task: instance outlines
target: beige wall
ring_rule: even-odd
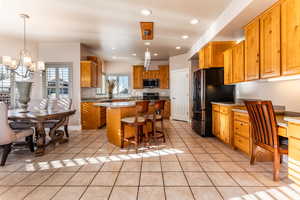
[[[80,101],[81,103],[80,86],[80,43],[40,43],[39,46],[39,50],[38,52],[39,58],[45,62],[61,62],[72,63],[73,70],[72,68],[73,77],[72,88],[73,86],[72,94],[73,106],[77,111],[75,115],[71,118],[70,123],[71,125],[75,125],[78,126],[81,124],[80,119]]]
[[[291,111],[300,112],[300,80],[291,80],[287,81],[283,81],[273,82],[262,81],[243,83],[236,85],[236,90],[237,98],[246,98],[259,99],[272,100],[273,104],[280,105],[285,105],[287,110]]]

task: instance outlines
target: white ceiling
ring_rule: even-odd
[[[154,21],[154,38],[149,48],[151,52],[160,54],[155,59],[168,59],[169,56],[187,52],[202,34],[207,30],[209,26],[232,0],[0,0],[0,36],[22,37],[22,21],[17,14],[26,13],[31,16],[28,26],[28,39],[39,42],[80,42],[86,45],[102,55],[107,60],[111,60],[113,56],[117,56],[119,60],[127,60],[133,58],[132,53],[136,53],[138,58],[143,59],[144,52],[146,47],[141,39],[141,35],[139,25],[140,21]],[[152,10],[152,16],[146,17],[141,15],[140,10],[145,8]],[[200,23],[196,25],[192,25],[188,22],[193,18],[199,19]],[[181,35],[188,35],[191,37],[186,40],[181,39]],[[175,46],[181,46],[182,50],[176,50]],[[113,46],[117,50],[112,50]]]

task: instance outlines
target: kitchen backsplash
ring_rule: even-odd
[[[142,96],[144,92],[150,92],[152,93],[157,92],[161,95],[159,96],[170,96],[170,90],[168,89],[161,89],[155,88],[153,89],[133,89],[131,90],[129,95],[125,95],[128,96]],[[97,94],[97,89],[95,88],[81,88],[81,97],[82,99],[87,98],[95,98],[103,96],[104,95],[101,95]],[[125,96],[124,94],[123,96]]]

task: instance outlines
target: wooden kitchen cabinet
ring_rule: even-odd
[[[281,53],[282,59],[282,74],[287,75],[300,74],[300,55],[299,57],[300,50],[299,46],[300,46],[300,0],[282,0],[281,26],[281,30],[282,54]]]
[[[81,76],[80,82],[81,80],[81,87],[88,88],[98,87],[97,86],[97,65],[95,62],[91,61],[81,61],[81,67],[80,69],[81,73],[80,78]]]
[[[81,121],[82,129],[84,130],[88,130],[97,129],[100,127],[104,126],[106,123],[106,109],[105,107],[101,107],[95,106],[94,105],[95,102],[82,102],[81,105]]]
[[[233,108],[237,108],[239,106],[226,106],[215,104],[213,104],[212,109],[212,130],[213,134],[217,137],[222,141],[227,144],[229,144],[233,146],[233,141],[232,122],[232,110]]]
[[[233,82],[233,76],[232,78],[233,70],[232,72],[233,62],[232,58],[233,52],[233,50],[231,49],[229,49],[224,52],[224,83],[225,85],[230,84]]]
[[[96,63],[96,86],[97,88],[101,88],[102,86],[102,63],[101,59],[100,59],[96,56],[87,56],[87,60],[88,60],[92,61]]]
[[[260,23],[259,18],[257,18],[245,27],[245,80],[248,81],[253,80],[257,80],[261,77],[259,76],[260,72]]]
[[[168,99],[165,103],[164,107],[164,111],[163,115],[165,119],[169,119],[171,115],[171,101],[169,100]]]
[[[231,47],[236,43],[232,41],[215,41],[207,44],[204,48],[199,51],[199,68],[201,69],[215,67],[224,67],[224,59],[223,52]]]
[[[266,78],[277,77],[281,75],[281,47],[280,40],[281,42],[280,24],[281,4],[277,3],[263,14],[260,18],[260,78]]]
[[[233,121],[234,140],[234,146],[238,149],[242,151],[248,155],[250,155],[252,149],[250,133],[250,125],[248,113],[244,113],[234,112],[234,118],[233,116],[234,123]]]
[[[143,78],[144,66],[133,66],[133,89],[143,89]]]
[[[235,83],[241,82],[245,81],[245,55],[244,51],[245,47],[245,42],[243,41],[233,47],[232,50],[232,82]]]
[[[169,66],[159,66],[159,73],[160,85],[160,89],[169,89]]]

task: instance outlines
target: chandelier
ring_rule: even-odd
[[[26,45],[26,20],[29,19],[29,15],[25,14],[20,14],[20,16],[23,20],[24,25],[23,40],[23,48],[24,49],[20,50],[19,57],[18,59],[14,59],[9,56],[4,56],[0,57],[0,65],[4,66],[9,70],[24,78],[29,78],[31,77],[33,72],[40,71],[44,71],[45,69],[45,63],[41,61],[33,62],[32,59],[30,52],[27,50]],[[18,68],[19,68],[22,67],[25,69],[25,72],[21,73],[18,72]],[[1,79],[7,78],[2,76],[1,74]]]

